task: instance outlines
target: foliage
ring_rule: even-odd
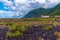
[[[43,28],[45,30],[51,30],[52,29],[52,25],[51,27],[50,25]]]
[[[37,8],[39,9],[35,9],[29,12],[27,12],[29,13],[22,18],[37,18],[42,16],[40,15],[44,15],[48,14],[49,10],[47,9],[41,8]]]
[[[15,31],[15,33],[8,31],[7,34],[7,36],[12,37],[18,37],[22,35],[23,35],[23,33],[18,31]]]
[[[5,25],[9,26],[13,24],[12,22],[5,22]]]
[[[24,31],[28,30],[26,29],[28,28],[23,25],[24,24],[21,25],[17,23],[14,24],[9,26],[8,29],[9,27],[7,34],[7,36],[12,37],[18,37],[23,35]]]

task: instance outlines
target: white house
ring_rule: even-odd
[[[42,18],[49,18],[51,16],[47,15],[41,15]]]

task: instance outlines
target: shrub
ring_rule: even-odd
[[[12,22],[5,22],[5,25],[9,26],[13,24]]]
[[[8,28],[7,36],[10,37],[18,37],[23,35],[24,31],[28,30],[26,29],[28,28],[23,25],[20,25],[16,23],[17,24],[12,25],[11,24]]]
[[[43,28],[45,30],[51,30],[52,29],[52,25],[51,27],[50,25]]]
[[[8,33],[7,31],[7,36],[10,37],[18,37],[22,35],[23,35],[23,33],[18,31],[15,31],[15,33],[9,31]]]

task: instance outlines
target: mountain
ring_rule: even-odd
[[[60,15],[60,4],[58,4],[58,5],[52,8],[48,8],[48,9],[41,8],[35,9],[29,12],[28,11],[28,15],[27,13],[23,18],[34,18],[41,17],[41,15],[48,15],[52,16],[56,15]]]
[[[60,15],[60,4],[58,4],[58,5],[51,9],[50,13],[48,15],[54,16],[55,15]]]

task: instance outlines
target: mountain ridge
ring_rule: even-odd
[[[41,17],[41,15],[50,15],[51,16],[60,15],[60,4],[56,5],[55,7],[46,9],[42,8],[35,9],[29,12],[28,11],[28,15],[27,13],[23,18],[34,18]]]

